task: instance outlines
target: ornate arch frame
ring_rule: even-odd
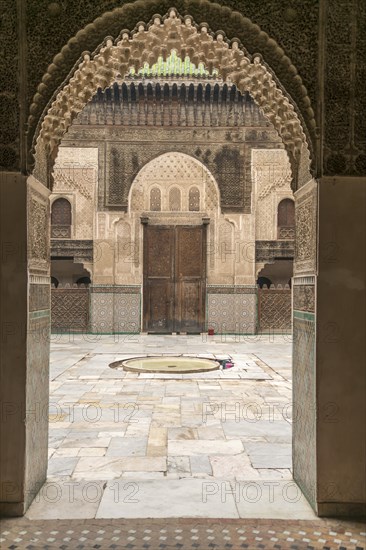
[[[205,15],[222,20],[229,19],[228,26],[246,32],[251,51],[258,52],[250,55],[238,38],[227,39],[224,30],[213,32],[205,22],[197,24],[191,15],[180,16],[175,8],[171,8],[166,16],[154,15],[148,23],[138,22],[133,31],[121,30],[123,22],[139,16],[146,11],[146,2],[138,1],[106,13],[77,33],[54,59],[43,78],[33,99],[28,122],[31,145],[35,158],[34,176],[50,186],[49,177],[60,141],[74,119],[99,88],[105,89],[119,79],[123,79],[132,66],[136,71],[146,62],[153,65],[161,55],[165,60],[173,49],[183,59],[187,54],[194,63],[204,63],[210,74],[215,68],[223,81],[234,83],[241,92],[248,91],[278,132],[284,144],[291,163],[294,190],[311,179],[310,164],[312,149],[311,133],[315,131],[314,114],[307,91],[295,68],[280,46],[257,26],[237,12],[204,0],[186,0],[185,4],[195,11],[198,7],[205,8]],[[277,74],[289,85],[292,95],[286,92]],[[85,47],[98,43],[93,52],[85,51]],[[151,0],[150,8],[163,4],[158,0]],[[104,31],[108,28],[114,35],[105,36]],[[72,64],[72,70],[65,76],[67,68]],[[70,62],[78,54],[77,63]],[[30,158],[30,167],[34,161]]]

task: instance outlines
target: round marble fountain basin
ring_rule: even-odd
[[[209,359],[192,357],[172,356],[165,356],[161,357],[145,357],[129,359],[122,361],[121,364],[124,370],[138,372],[161,373],[173,374],[178,373],[188,373],[205,372],[219,369],[221,365],[217,361]]]

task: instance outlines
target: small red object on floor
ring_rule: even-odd
[[[210,335],[210,336],[214,335],[214,330],[213,328],[209,328],[208,331],[208,335]]]

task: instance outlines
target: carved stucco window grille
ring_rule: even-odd
[[[189,211],[199,211],[200,209],[200,192],[198,188],[196,187],[192,187],[189,191]]]
[[[150,190],[150,210],[153,211],[161,211],[161,192],[159,188],[155,187]]]
[[[295,212],[294,201],[290,199],[283,199],[278,205],[277,228],[277,238],[281,240],[293,240],[295,237]]]
[[[51,216],[51,238],[71,238],[71,225],[72,221],[71,206],[70,202],[64,198],[59,198],[54,201],[52,205]]]
[[[258,292],[258,313],[259,327],[260,331],[287,330],[291,329],[292,322],[291,313],[292,309],[291,302],[291,292],[290,288],[276,288],[272,286],[269,288],[264,285]]]
[[[69,332],[84,332],[89,330],[89,310],[90,292],[89,288],[82,287],[74,288],[62,288],[58,287],[51,290],[51,327],[53,331],[67,330]]]
[[[170,190],[169,195],[169,207],[170,211],[181,211],[181,192],[179,188],[175,187],[174,187]]]

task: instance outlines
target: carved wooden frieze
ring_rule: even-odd
[[[93,240],[57,239],[51,239],[51,255],[54,257],[73,257],[74,262],[93,262]]]
[[[272,262],[276,259],[294,259],[294,240],[274,240],[272,241],[255,241],[255,252],[256,262]]]

